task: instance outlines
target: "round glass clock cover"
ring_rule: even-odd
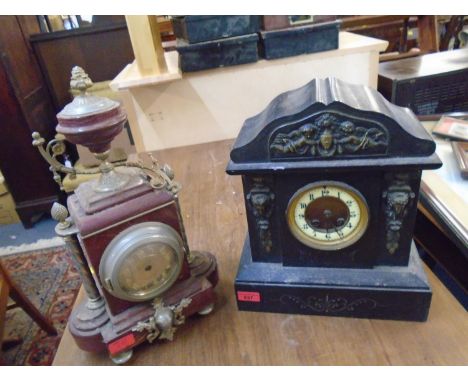
[[[365,232],[368,225],[369,218],[368,207],[363,196],[357,190],[342,182],[325,181],[312,183],[298,190],[290,200],[287,211],[288,224],[291,232],[302,243],[312,248],[324,250],[338,250],[349,246],[359,240]]]
[[[157,222],[139,223],[123,231],[112,240],[105,250],[100,263],[100,275],[101,281],[107,291],[116,297],[131,301],[145,301],[156,297],[168,289],[177,279],[181,269],[184,256],[183,244],[179,234],[172,228],[165,224]]]

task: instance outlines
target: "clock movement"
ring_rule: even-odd
[[[134,347],[146,340],[150,342],[159,339],[172,340],[175,330],[187,317],[197,313],[203,315],[211,312],[215,302],[214,288],[218,281],[216,260],[213,255],[205,252],[190,251],[184,228],[178,197],[181,185],[174,181],[174,173],[168,165],[161,165],[150,155],[150,164],[143,161],[109,163],[108,158],[111,140],[121,132],[127,117],[117,101],[90,95],[86,91],[93,83],[79,66],[72,69],[71,88],[81,91],[58,115],[58,138],[46,144],[38,133],[33,133],[33,143],[48,162],[57,182],[61,185],[61,172],[74,177],[80,174],[99,174],[98,178],[81,183],[67,201],[68,208],[56,203],[52,208],[52,216],[59,221],[55,232],[63,237],[81,275],[86,296],[85,301],[74,309],[69,320],[69,329],[78,346],[85,351],[98,352],[107,351],[114,363],[124,363],[131,358]],[[57,158],[65,153],[64,138],[71,143],[85,145],[101,162],[99,168],[79,171],[61,164]]]
[[[314,80],[302,87],[279,95],[259,114],[246,120],[232,149],[227,171],[230,175],[242,175],[248,230],[235,283],[238,307],[242,310],[343,316],[423,321],[427,319],[431,298],[431,291],[412,238],[422,169],[436,169],[442,165],[435,152],[435,143],[410,110],[390,104],[375,90],[329,78]]]

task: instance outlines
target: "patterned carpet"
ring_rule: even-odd
[[[64,247],[52,248],[4,256],[0,260],[11,276],[36,307],[50,319],[58,332],[58,336],[49,336],[36,325],[22,309],[18,308],[8,311],[5,329],[5,337],[19,337],[23,339],[23,343],[2,353],[3,362],[9,365],[51,365],[53,360],[73,305],[81,284],[80,276],[73,265],[72,261],[67,255]]]

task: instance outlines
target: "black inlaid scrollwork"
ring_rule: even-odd
[[[328,294],[323,298],[311,296],[307,298],[302,298],[292,295],[286,294],[281,296],[279,300],[281,304],[288,305],[292,303],[301,309],[307,311],[312,311],[318,313],[333,313],[357,311],[361,306],[367,310],[371,310],[377,307],[377,303],[375,300],[367,298],[359,298],[354,300],[350,300],[342,297],[330,297]]]

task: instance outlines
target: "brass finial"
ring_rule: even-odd
[[[33,146],[38,146],[44,144],[45,140],[41,137],[40,133],[39,133],[35,131],[35,132],[32,133],[33,143],[32,141]]]
[[[91,87],[93,84],[92,80],[90,79],[88,75],[84,70],[84,69],[78,66],[76,66],[72,68],[71,74],[70,87],[71,89],[80,91],[81,92],[80,96],[85,94],[87,89]]]
[[[55,202],[54,202],[51,210],[51,214],[53,219],[59,222],[59,227],[62,229],[68,228],[71,224],[66,220],[69,214],[67,208],[59,203]]]

